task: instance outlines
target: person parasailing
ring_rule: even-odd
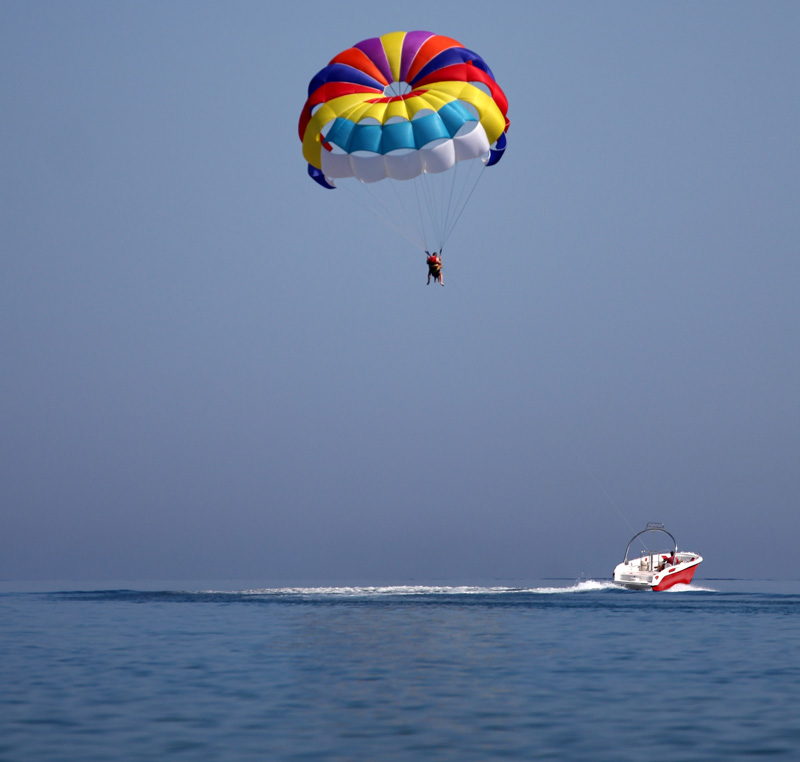
[[[428,268],[427,285],[429,285],[433,276],[434,282],[438,282],[443,286],[444,284],[443,279],[442,268],[443,264],[441,259],[442,249],[437,252],[432,253],[427,250],[425,250],[427,257],[426,261]]]
[[[373,212],[411,244],[414,252],[439,243],[439,250],[428,251],[428,279],[443,285],[442,248],[459,222],[485,168],[495,166],[507,150],[508,99],[488,64],[481,56],[454,38],[423,30],[397,31],[364,39],[330,57],[316,52],[319,61],[329,60],[309,81],[297,128],[309,177],[327,191],[342,187],[356,196],[357,213],[347,218],[351,230],[361,225],[363,211]]]

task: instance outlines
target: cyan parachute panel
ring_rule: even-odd
[[[398,149],[419,149],[435,140],[453,137],[465,123],[477,120],[465,106],[456,101],[444,105],[435,113],[426,115],[412,121],[406,120],[383,125],[367,124],[358,124],[341,116],[336,118],[325,136],[327,142],[335,145],[348,153],[359,151],[371,151],[376,153],[385,154]]]
[[[476,117],[462,104],[457,101],[446,104],[439,109],[438,113],[448,130],[450,137],[454,136],[459,129],[463,126],[465,122],[476,121]]]
[[[349,153],[357,151],[368,151],[378,153],[381,145],[382,129],[381,125],[369,124],[365,125],[361,124],[356,124],[352,130],[345,150]]]
[[[436,113],[427,115],[412,121],[413,128],[416,147],[421,148],[434,140],[450,138],[450,134],[442,119]]]
[[[414,149],[419,147],[416,144],[412,123],[408,121],[403,121],[385,125],[384,124],[379,153],[386,154],[392,151],[402,149]]]

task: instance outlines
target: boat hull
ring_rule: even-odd
[[[656,585],[651,588],[655,591],[662,591],[670,588],[677,584],[690,584],[692,580],[699,563],[683,569],[676,569],[674,573],[669,573]]]

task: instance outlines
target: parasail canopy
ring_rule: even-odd
[[[353,178],[363,184],[412,180],[414,200],[421,213],[421,235],[414,240],[424,248],[441,246],[469,197],[452,177],[429,187],[424,178],[454,172],[461,163],[477,162],[480,167],[496,164],[504,154],[508,125],[508,101],[485,60],[453,38],[422,31],[394,32],[362,41],[333,57],[309,82],[307,98],[299,118],[299,133],[310,176],[325,188],[337,188],[337,180]],[[438,202],[442,209],[430,210]],[[389,216],[398,219],[390,207]]]

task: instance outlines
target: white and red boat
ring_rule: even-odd
[[[677,543],[673,535],[666,530],[662,524],[649,523],[646,528],[633,536],[628,544],[623,561],[615,567],[613,574],[613,583],[630,589],[664,591],[679,583],[690,584],[695,572],[703,559],[698,553],[686,551],[678,551]],[[672,541],[671,549],[652,552],[648,550],[638,557],[629,559],[631,546],[642,534],[658,531],[668,536]]]

